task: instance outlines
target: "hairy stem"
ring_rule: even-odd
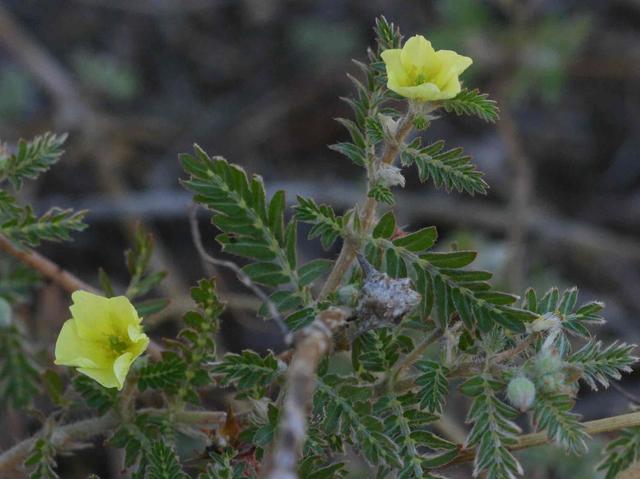
[[[296,342],[296,348],[287,372],[286,384],[285,388],[286,394],[280,416],[280,421],[277,434],[271,454],[266,463],[266,469],[263,477],[270,479],[297,479],[297,465],[306,436],[307,418],[311,410],[316,381],[316,370],[322,358],[329,352],[332,342],[333,333],[344,324],[347,314],[343,310],[336,308],[330,308],[320,313],[313,322],[299,333],[299,338]]]
[[[319,295],[319,299],[322,299],[337,289],[344,276],[355,259],[357,254],[359,245],[355,242],[345,240],[338,258],[323,287]],[[404,141],[413,128],[413,113],[410,111],[404,115],[400,121],[395,135],[392,140],[387,142],[386,146],[379,160],[383,164],[392,164],[400,152]],[[366,235],[371,229],[375,220],[375,213],[377,201],[367,195],[364,208],[361,215],[362,232]]]
[[[115,429],[121,421],[117,414],[112,411],[102,416],[87,419],[55,427],[50,437],[50,442],[57,451],[63,451],[74,444],[78,444]],[[200,428],[204,428],[208,425],[220,425],[225,423],[227,413],[216,411],[181,411],[173,412],[167,409],[147,408],[138,410],[140,414],[144,413],[157,416],[172,414],[173,420],[181,424],[196,425]],[[22,441],[0,454],[0,473],[13,470],[21,466],[34,444],[42,434],[38,433],[32,437]]]
[[[631,427],[640,426],[640,411],[631,413],[583,422],[582,425],[589,435],[593,435],[611,432]],[[515,451],[533,447],[551,442],[545,431],[520,436],[516,444],[508,449]],[[475,449],[463,449],[460,453],[449,465],[467,462],[473,460],[475,456]]]

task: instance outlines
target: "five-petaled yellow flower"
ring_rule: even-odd
[[[55,350],[55,364],[76,367],[78,371],[90,377],[105,387],[122,389],[130,367],[134,360],[145,351],[149,343],[149,339],[142,329],[141,320],[131,302],[124,296],[107,298],[83,291],[75,291],[72,296],[73,303],[70,309],[72,317],[64,323],[57,340]]]
[[[382,58],[385,62],[388,80],[387,86],[391,90],[405,97],[421,101],[433,101],[453,98],[460,92],[461,88],[458,76],[472,64],[472,59],[449,50],[443,50],[435,51],[430,42],[420,35],[416,35],[407,40],[402,49],[389,49],[382,52]]]

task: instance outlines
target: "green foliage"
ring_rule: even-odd
[[[30,206],[21,207],[13,195],[4,190],[0,190],[0,233],[14,241],[32,246],[37,246],[43,241],[56,241],[69,240],[71,232],[83,230],[86,226],[83,221],[86,212],[82,211],[76,212],[67,209],[53,208],[38,217],[34,213]],[[15,154],[9,154],[0,144],[0,183],[8,180],[16,190],[20,189],[24,181],[28,179],[35,179],[59,160],[63,152],[62,147],[67,135],[58,136],[47,133],[30,141],[20,140]]]
[[[434,414],[441,415],[444,411],[447,396],[449,391],[447,375],[449,371],[442,363],[425,359],[417,363],[416,366],[421,373],[416,380],[416,384],[421,387],[418,393],[420,400],[420,405],[428,412]]]
[[[474,476],[485,470],[487,479],[510,479],[523,472],[521,465],[507,448],[516,444],[516,436],[520,433],[520,429],[513,421],[518,415],[517,411],[498,398],[497,394],[503,385],[491,377],[482,375],[468,380],[460,387],[462,392],[467,395],[473,397],[473,402],[467,416],[467,422],[474,424],[466,440],[465,447],[475,446],[476,450],[474,464]]]
[[[397,361],[401,354],[410,352],[413,348],[413,342],[410,337],[398,333],[393,331],[389,328],[381,328],[371,331],[367,331],[358,337],[354,342],[352,346],[352,361],[354,369],[364,380],[375,381],[375,373],[388,372]]]
[[[337,216],[331,207],[326,205],[317,205],[313,200],[298,196],[298,203],[295,208],[296,216],[297,220],[303,222],[313,225],[307,238],[312,239],[319,237],[322,245],[325,249],[329,249],[340,235],[344,234],[345,218]]]
[[[151,446],[147,455],[148,464],[147,475],[150,479],[186,479],[189,477],[184,473],[174,450],[162,441],[155,441]]]
[[[139,379],[138,386],[142,392],[147,389],[160,389],[175,394],[182,383],[187,369],[187,364],[179,355],[171,351],[163,352],[161,361],[145,365],[139,372]]]
[[[610,383],[610,379],[619,380],[622,372],[632,373],[631,365],[637,361],[637,357],[632,354],[636,346],[623,343],[614,342],[604,347],[600,341],[595,341],[591,340],[569,357],[569,362],[578,365],[582,370],[581,378],[594,390],[598,390],[598,383],[606,389]]]
[[[416,138],[413,142],[405,147],[401,154],[401,162],[405,165],[416,164],[421,182],[426,182],[431,178],[436,188],[444,188],[449,191],[454,189],[460,192],[466,192],[472,195],[476,193],[486,194],[488,186],[486,182],[482,179],[483,173],[477,170],[470,157],[464,154],[462,148],[457,148],[443,151],[445,142],[441,140],[425,147],[421,146],[420,138]]]
[[[537,316],[528,311],[512,306],[518,298],[513,295],[493,290],[488,282],[492,274],[486,271],[462,269],[475,259],[476,253],[468,251],[454,251],[447,253],[434,253],[428,252],[435,242],[436,236],[434,227],[429,227],[408,235],[392,239],[389,227],[382,227],[369,240],[366,250],[367,258],[373,265],[393,277],[410,277],[414,281],[416,289],[423,297],[419,310],[420,316],[427,317],[435,310],[437,320],[443,328],[448,324],[453,313],[457,313],[467,329],[489,332],[496,324],[514,332],[524,332],[526,322]],[[384,216],[382,220],[389,222]],[[386,234],[380,233],[384,229]]]
[[[0,296],[10,303],[14,303],[25,300],[28,294],[39,282],[39,275],[25,266],[7,260],[0,263]]]
[[[240,460],[237,456],[237,451],[230,448],[221,452],[212,451],[209,455],[210,461],[204,473],[199,475],[197,479],[253,479],[257,476],[254,469],[245,461]]]
[[[558,444],[562,446],[569,452],[576,454],[584,453],[587,449],[586,441],[590,438],[579,421],[580,416],[571,412],[574,402],[569,396],[561,394],[550,394],[539,391],[534,404],[534,420],[539,430],[545,430],[549,438]]]
[[[150,416],[145,414],[139,414],[130,422],[123,422],[109,439],[109,444],[114,447],[124,449],[125,455],[125,468],[131,468],[136,466],[131,479],[182,478],[187,476],[181,475],[180,467],[172,447],[166,443],[172,440],[173,432],[170,426],[163,418]]]
[[[423,411],[418,407],[419,401],[414,393],[408,393],[400,396],[389,393],[381,398],[374,406],[374,413],[384,419],[385,432],[399,447],[399,454],[402,459],[402,463],[399,469],[398,477],[408,479],[412,478],[419,479],[423,478],[429,469],[440,467],[447,464],[458,455],[459,450],[457,445],[440,437],[428,430],[427,426],[435,420],[437,417]],[[432,452],[424,454],[419,451],[429,448]]]
[[[81,396],[88,406],[95,409],[101,414],[106,412],[116,404],[117,396],[116,390],[112,388],[106,388],[84,375],[78,374],[73,380],[73,386],[77,393]]]
[[[153,239],[152,235],[143,231],[142,228],[138,227],[134,236],[134,246],[125,253],[126,263],[130,276],[130,282],[125,294],[128,298],[132,300],[145,295],[158,285],[166,276],[166,272],[148,272],[153,251]]]
[[[464,115],[475,116],[485,121],[494,123],[499,117],[499,109],[496,102],[490,99],[487,94],[482,94],[476,89],[472,90],[464,89],[453,99],[443,101],[443,108],[449,113],[454,113],[459,116]]]
[[[215,290],[215,280],[201,280],[191,291],[191,296],[198,306],[198,310],[193,310],[186,313],[183,318],[186,326],[178,333],[178,340],[170,342],[173,351],[164,352],[160,361],[145,365],[139,372],[139,385],[142,390],[149,388],[162,390],[194,403],[200,403],[196,390],[197,387],[209,383],[209,374],[207,370],[207,363],[215,360],[216,349],[214,337],[219,329],[219,318],[224,309],[224,305],[220,301]]]
[[[329,436],[339,436],[340,440],[350,444],[357,448],[371,464],[400,467],[402,463],[397,446],[385,432],[383,421],[372,413],[370,385],[361,385],[352,377],[343,377],[335,375],[325,375],[317,380],[317,389],[314,398],[314,421],[321,425],[322,434]]]
[[[384,203],[388,205],[393,205],[395,202],[391,189],[387,186],[381,183],[378,183],[369,189],[368,197],[372,198],[379,202]]]
[[[605,459],[598,465],[598,470],[606,471],[605,479],[614,479],[640,459],[640,427],[626,428],[620,432],[619,436],[608,444],[604,450]]]
[[[34,216],[31,207],[27,206],[17,214],[3,218],[3,222],[0,227],[0,232],[15,241],[32,246],[37,246],[43,241],[69,241],[71,238],[70,233],[76,231],[81,231],[87,227],[83,222],[86,211],[77,212],[67,209],[52,208],[39,217]]]
[[[4,327],[0,326],[0,350],[2,354],[0,358],[0,402],[2,406],[10,405],[17,409],[28,407],[39,390],[39,375],[37,368],[29,354],[25,343],[26,339],[15,324],[10,324]]]
[[[0,151],[0,181],[9,180],[16,189],[20,189],[25,179],[36,179],[41,173],[45,172],[54,164],[58,161],[63,153],[62,147],[66,139],[66,135],[55,135],[48,132],[43,135],[39,136],[30,141],[20,140],[18,144],[16,153],[12,154]]]
[[[55,471],[56,463],[55,459],[56,453],[55,449],[52,445],[47,437],[43,437],[36,440],[24,464],[30,470],[29,479],[59,479],[59,477]]]
[[[253,351],[246,350],[239,354],[227,353],[222,360],[213,367],[212,373],[221,375],[218,383],[223,386],[233,385],[237,390],[238,399],[249,397],[259,399],[265,396],[267,389],[285,371],[285,366],[270,351],[266,356],[262,357]]]
[[[309,301],[309,292],[300,282],[300,276],[297,263],[296,242],[296,220],[285,223],[284,212],[286,203],[284,192],[278,190],[267,203],[264,185],[261,177],[255,175],[249,180],[244,170],[220,157],[209,158],[200,148],[195,146],[195,156],[186,154],[181,155],[181,161],[184,169],[191,177],[183,182],[185,187],[195,193],[194,200],[212,210],[214,214],[212,221],[223,232],[215,238],[222,245],[223,251],[252,260],[254,265],[245,268],[245,272],[257,282],[267,282],[278,285],[289,284],[293,290],[279,290],[270,298],[282,313],[297,309]]]

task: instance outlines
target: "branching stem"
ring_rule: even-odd
[[[319,295],[319,299],[322,299],[337,289],[344,276],[355,259],[358,252],[358,243],[350,241],[344,241],[341,251],[333,268]],[[413,128],[413,120],[414,116],[410,109],[402,118],[399,123],[394,139],[388,142],[379,160],[383,164],[392,164],[400,152],[404,141]],[[375,220],[375,213],[377,201],[367,195],[364,208],[361,217],[362,230],[364,234],[368,234],[372,227]]]

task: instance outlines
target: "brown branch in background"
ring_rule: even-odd
[[[97,294],[101,294],[97,289],[72,274],[42,255],[26,247],[16,247],[6,236],[0,235],[0,249],[35,271],[57,284],[65,291],[70,294],[78,290],[83,290]],[[159,359],[163,348],[151,339],[148,348],[149,355],[155,359]]]
[[[311,409],[316,383],[316,372],[319,362],[329,351],[331,347],[333,334],[345,323],[347,316],[346,311],[336,308],[330,308],[320,313],[312,323],[297,334],[295,351],[287,372],[285,391],[286,396],[280,414],[280,422],[271,455],[267,460],[266,472],[263,476],[267,479],[297,479],[297,465],[306,438],[307,420]]]
[[[88,152],[94,157],[99,179],[103,190],[114,196],[125,195],[128,188],[119,173],[119,165],[129,152],[117,133],[122,130],[118,124],[94,108],[89,100],[83,96],[81,88],[60,62],[45,49],[35,38],[22,28],[9,11],[0,4],[0,42],[18,62],[25,68],[53,99],[62,125],[66,128],[77,129]],[[156,245],[151,260],[153,269],[171,272],[160,286],[168,297],[177,297],[186,287],[177,267],[173,264],[169,253],[160,241],[156,239]],[[141,222],[133,217],[125,216],[121,225],[128,238],[133,238],[139,224],[147,231],[157,238],[152,226]]]
[[[120,422],[118,415],[112,411],[102,416],[83,420],[63,425],[54,427],[49,440],[58,453],[78,446],[83,447],[84,442],[113,430]],[[141,414],[147,414],[155,416],[170,415],[173,421],[180,424],[195,426],[202,429],[213,429],[225,423],[226,413],[218,411],[172,411],[164,409],[147,408],[136,411]],[[34,444],[42,435],[42,431],[32,437],[24,440],[0,454],[0,473],[8,472],[20,467],[31,450]]]
[[[70,294],[77,290],[82,290],[97,293],[98,291],[90,285],[86,283],[47,258],[36,252],[26,247],[16,247],[9,239],[0,234],[0,249],[35,271],[57,284],[64,290]]]

